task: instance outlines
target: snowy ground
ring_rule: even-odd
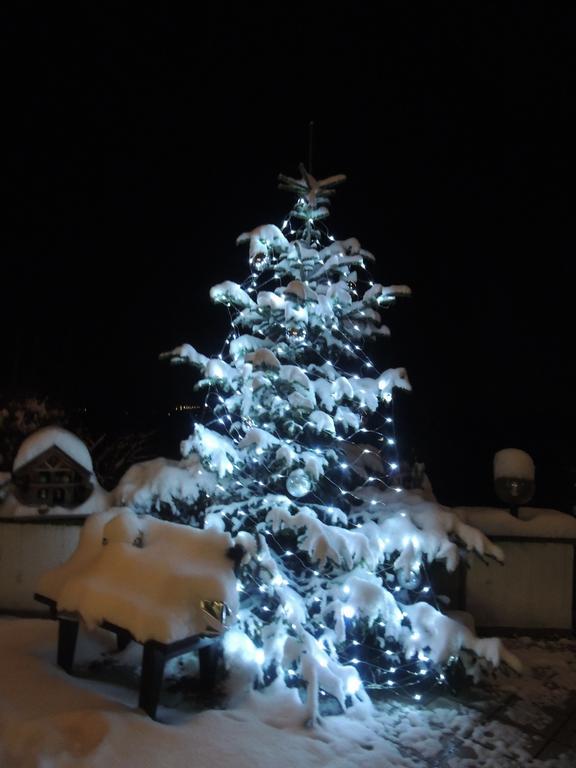
[[[515,640],[513,648],[527,666],[522,678],[499,673],[486,685],[473,689],[458,701],[439,693],[420,707],[393,698],[378,702],[374,715],[326,717],[322,726],[312,731],[301,725],[302,711],[297,695],[278,691],[268,695],[253,694],[248,701],[228,709],[199,710],[197,700],[167,693],[159,713],[163,723],[153,722],[136,709],[137,681],[122,665],[107,674],[105,668],[89,671],[87,659],[99,659],[105,634],[82,638],[77,656],[79,676],[69,677],[55,666],[56,624],[39,620],[4,619],[0,621],[0,764],[2,768],[147,767],[244,768],[288,768],[295,767],[366,768],[447,766],[453,768],[532,766],[573,766],[576,762],[576,642]]]

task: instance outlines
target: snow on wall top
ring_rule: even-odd
[[[511,478],[533,480],[535,473],[534,463],[529,454],[522,450],[510,448],[501,450],[496,453],[494,457],[494,474],[495,478]]]
[[[45,427],[38,430],[25,439],[18,451],[13,464],[13,471],[16,471],[53,446],[57,446],[78,464],[91,473],[93,473],[93,466],[90,454],[84,443],[72,433],[59,427]]]
[[[518,518],[513,517],[508,510],[499,508],[469,507],[457,507],[453,511],[467,524],[479,529],[488,536],[494,536],[548,538],[557,538],[576,539],[576,518],[556,510],[531,507],[520,507]]]
[[[201,600],[224,601],[234,617],[237,610],[238,598],[233,563],[225,554],[232,543],[230,535],[213,529],[195,529],[188,526],[162,521],[149,516],[141,517],[126,508],[114,508],[88,517],[83,528],[78,548],[67,562],[43,575],[39,584],[39,591],[57,601],[59,609],[80,613],[89,627],[94,627],[104,619],[128,629],[139,642],[151,639],[166,643],[204,632],[209,625],[218,631],[218,625],[202,610]]]

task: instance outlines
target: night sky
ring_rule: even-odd
[[[415,295],[385,316],[394,336],[373,353],[383,365],[406,365],[415,390],[397,401],[399,439],[404,457],[424,460],[441,502],[462,504],[497,503],[491,488],[491,455],[503,446],[527,449],[537,462],[537,504],[570,509],[575,500],[576,454],[573,170],[574,114],[573,18],[544,5],[539,16],[512,4],[427,8],[407,3],[385,3],[381,17],[355,11],[309,15],[286,7],[283,13],[181,17],[160,15],[72,17],[34,16],[4,21],[4,48],[8,53],[3,96],[3,164],[6,195],[2,277],[3,351],[0,394],[37,392],[114,420],[126,411],[161,429],[174,456],[181,430],[166,414],[178,402],[195,400],[193,373],[161,365],[157,354],[187,340],[205,353],[218,353],[228,328],[226,311],[209,303],[209,286],[227,279],[242,281],[248,270],[246,249],[235,247],[236,235],[265,222],[280,224],[292,201],[275,187],[278,172],[296,176],[298,163],[306,158],[308,121],[315,120],[314,174],[346,173],[349,181],[338,190],[329,223],[337,238],[355,236],[378,257],[372,273],[378,282],[410,284]]]

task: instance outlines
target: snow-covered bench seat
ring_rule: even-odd
[[[470,611],[482,632],[503,634],[519,632],[535,633],[566,632],[574,631],[576,518],[556,510],[525,507],[519,509],[519,518],[514,517],[505,509],[475,507],[460,507],[455,510],[463,521],[481,530],[502,548],[505,557],[504,566],[494,562],[486,564],[476,559],[470,563],[470,568],[462,573],[465,577],[459,607]]]
[[[235,571],[242,554],[241,549],[233,547],[229,534],[213,530],[200,530],[147,517],[139,518],[127,509],[114,509],[89,517],[83,529],[78,547],[68,562],[44,574],[40,580],[35,598],[50,607],[51,616],[59,621],[58,664],[68,672],[72,670],[75,646],[80,620],[89,628],[99,626],[116,633],[119,648],[134,640],[144,645],[139,705],[154,719],[162,684],[165,663],[169,659],[196,649],[199,653],[202,680],[206,682],[213,676],[220,652],[221,635],[233,619],[237,609],[237,595]]]

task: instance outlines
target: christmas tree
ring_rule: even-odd
[[[224,281],[210,290],[212,300],[229,308],[232,327],[221,354],[211,359],[187,343],[165,355],[175,362],[192,364],[202,373],[198,386],[207,389],[208,418],[183,443],[180,470],[188,479],[162,498],[172,505],[183,499],[188,503],[190,525],[228,530],[244,551],[239,580],[240,608],[227,642],[254,664],[257,685],[280,681],[304,687],[310,720],[317,718],[320,695],[331,695],[345,708],[367,698],[366,691],[375,686],[407,692],[419,699],[423,682],[443,681],[445,664],[469,653],[494,663],[515,661],[495,639],[481,639],[439,610],[426,568],[433,560],[443,560],[450,571],[456,569],[462,549],[500,558],[500,550],[447,509],[403,489],[399,477],[391,404],[394,388],[411,389],[405,370],[399,367],[378,372],[364,348],[367,341],[390,335],[381,313],[411,291],[405,286],[386,286],[372,281],[367,268],[375,259],[356,239],[334,240],[325,224],[335,187],[346,179],[341,174],[317,181],[302,165],[300,179],[280,176],[280,187],[293,193],[297,200],[281,228],[268,224],[239,235],[238,244],[248,244],[250,274],[243,284]]]

